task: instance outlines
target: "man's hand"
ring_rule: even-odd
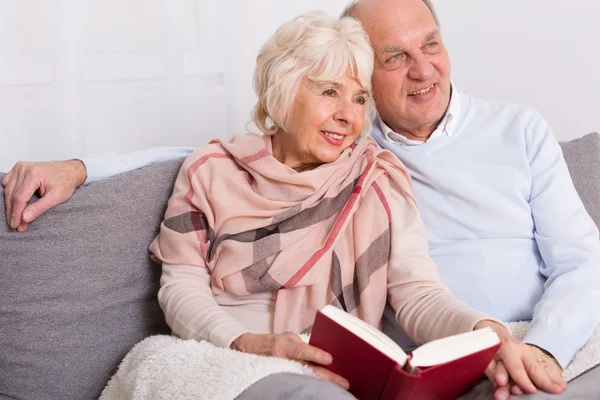
[[[548,360],[538,348],[521,342],[512,336],[505,326],[489,320],[477,322],[475,329],[490,327],[496,332],[502,342],[502,346],[496,356],[495,360],[491,362],[486,371],[488,377],[494,385],[494,400],[504,400],[509,398],[511,394],[518,396],[527,393],[535,393],[537,389],[554,394],[559,394],[563,392],[568,384],[561,378],[561,371],[558,365]]]
[[[78,160],[70,160],[68,161],[29,163],[25,162],[18,162],[4,177],[1,183],[5,188],[4,193],[6,209],[7,222],[10,227],[24,233],[30,223],[51,208],[57,206],[71,197],[75,189],[86,181],[87,172],[84,163]],[[32,197],[39,190],[40,199],[30,205],[26,204]]]
[[[246,333],[237,338],[231,345],[232,349],[248,353],[285,358],[298,361],[311,367],[315,375],[323,379],[337,384],[346,389],[350,388],[347,380],[321,366],[331,364],[332,358],[330,354],[318,348],[305,343],[298,335],[292,333],[278,334],[258,334]]]

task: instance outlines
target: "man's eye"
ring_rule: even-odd
[[[323,94],[327,96],[335,96],[336,94],[335,90],[331,89],[328,89],[324,91]]]
[[[437,42],[430,42],[428,43],[427,43],[425,47],[429,49],[437,48],[438,44]]]
[[[397,54],[392,56],[386,60],[386,63],[395,63],[401,61],[403,58],[403,54]]]

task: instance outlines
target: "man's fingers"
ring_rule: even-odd
[[[508,400],[510,396],[510,387],[507,385],[503,385],[505,386],[500,386],[494,389],[494,400]]]
[[[544,367],[545,367],[546,372],[550,379],[554,384],[562,387],[566,387],[567,383],[562,377],[562,371],[557,364],[557,362],[546,360]]]
[[[7,184],[4,191],[5,195],[5,202],[7,210],[6,212],[7,214],[8,225],[12,228],[16,228],[19,224],[15,222],[15,194],[18,190],[20,184],[22,180],[21,176],[18,174],[13,174],[13,175]]]
[[[485,371],[485,374],[488,378],[494,385],[496,384],[495,379],[495,374],[497,362],[494,358],[494,360],[492,360],[488,366]]]
[[[27,205],[27,203],[32,197],[39,187],[36,183],[22,181],[17,183],[16,192],[12,196],[12,227],[15,228],[19,226],[22,220],[22,216],[23,212]]]
[[[314,373],[320,378],[327,381],[337,384],[345,389],[349,389],[349,383],[346,379],[322,367],[315,365],[310,365]]]
[[[506,368],[501,360],[493,360],[488,366],[485,372],[486,375],[493,385],[495,390],[499,387],[507,386],[509,382],[509,375]]]
[[[9,227],[13,227],[11,225],[12,220],[11,215],[12,217],[12,209],[10,192],[6,190],[4,192],[4,197],[6,212],[6,222]]]
[[[21,222],[21,224],[16,228],[18,232],[22,232],[26,231],[27,227],[28,229],[28,224],[23,222]]]
[[[548,374],[554,372],[548,368],[554,368],[552,365],[547,365],[547,361],[543,359],[534,359],[534,357],[529,357],[525,364],[533,383],[540,389],[546,392],[558,394],[562,392],[565,388],[560,384],[555,384]]]
[[[5,186],[4,193],[6,212],[7,223],[12,229],[12,198],[16,182],[14,175],[13,174],[11,178],[5,182],[3,180],[3,185]]]
[[[12,175],[12,170],[11,170],[3,177],[1,182],[0,183],[4,186],[6,186]]]
[[[559,386],[563,388],[563,389],[567,387],[567,383],[562,377],[562,370],[561,370],[556,366],[551,363],[547,363],[546,368],[548,375],[554,384]]]
[[[85,181],[86,171],[84,164],[80,161],[71,161],[36,163],[18,162],[1,181],[5,188],[4,192],[7,220],[9,226],[20,231],[27,229],[27,224],[34,220],[50,208],[63,202],[72,194],[74,189]],[[54,190],[59,191],[55,198],[50,198],[34,207],[29,209],[23,214],[28,202],[38,189],[42,198]]]
[[[494,386],[494,400],[506,400],[510,397],[510,393],[508,383],[508,373],[502,361],[500,360],[498,361],[494,360],[490,364],[486,370],[486,375],[490,380]]]
[[[512,384],[510,389],[511,393],[516,396],[520,396],[524,394],[524,393],[518,385],[516,385]]]
[[[503,362],[501,360],[497,362],[497,363],[494,377],[495,381],[498,386],[503,386],[508,385],[509,381],[509,374]]]
[[[10,203],[8,200],[9,196],[9,192],[5,191],[4,189],[3,193],[5,201],[6,215],[7,224],[10,226],[11,219],[10,212],[11,210]],[[6,188],[12,173],[10,170],[3,178],[1,182],[2,185]]]
[[[57,190],[50,190],[46,195],[42,197],[34,203],[30,204],[23,210],[22,217],[22,222],[28,224],[35,220],[41,215],[50,209],[60,204],[65,201],[64,196],[59,195]]]

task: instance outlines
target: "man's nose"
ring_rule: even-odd
[[[434,70],[433,66],[427,57],[421,53],[416,53],[412,58],[412,64],[409,70],[409,76],[411,79],[424,81],[429,79],[432,75]]]

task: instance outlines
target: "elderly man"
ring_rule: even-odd
[[[374,93],[379,115],[373,136],[381,146],[394,152],[411,171],[416,197],[427,228],[431,255],[437,265],[443,280],[458,297],[475,307],[505,321],[532,320],[525,341],[553,357],[559,366],[566,366],[591,335],[600,321],[599,303],[600,295],[595,286],[600,276],[600,242],[597,229],[584,208],[574,188],[560,149],[546,121],[533,109],[517,105],[495,103],[472,98],[458,91],[450,82],[450,60],[441,38],[438,21],[430,1],[414,0],[366,0],[350,5],[345,13],[359,19],[368,33],[375,52]],[[513,394],[521,393],[518,387],[513,387]],[[525,389],[524,382],[518,382],[521,389]]]
[[[514,342],[504,350],[519,353],[526,370],[515,371],[515,366],[496,364],[487,374],[497,385],[496,398],[506,398],[512,393],[534,392],[536,386],[548,392],[561,393],[565,386],[555,383],[561,367],[566,366],[591,335],[600,320],[600,294],[595,287],[600,280],[600,242],[597,229],[585,210],[574,188],[559,147],[546,121],[535,111],[527,107],[483,101],[460,93],[450,80],[450,60],[443,43],[435,11],[428,0],[363,0],[350,5],[344,13],[360,20],[370,36],[375,51],[374,92],[378,113],[373,136],[381,146],[392,151],[405,163],[412,175],[415,193],[429,235],[430,251],[444,281],[457,296],[472,306],[505,321],[532,320],[524,343]],[[20,231],[45,210],[69,198],[75,187],[84,182],[88,182],[170,158],[187,155],[192,148],[161,148],[129,154],[54,163],[20,163],[3,179],[10,226]],[[26,202],[38,188],[43,198],[26,207]],[[540,363],[545,357],[554,361]]]

